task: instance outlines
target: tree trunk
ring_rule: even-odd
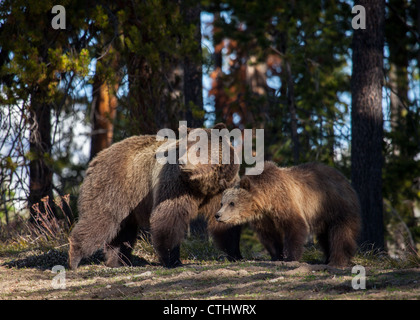
[[[53,174],[51,156],[51,149],[52,145],[51,140],[51,105],[37,101],[38,96],[38,92],[34,92],[31,99],[31,118],[30,141],[29,186],[28,206],[33,214],[32,206],[41,202],[42,199],[47,196],[49,197],[49,203],[51,204],[53,200],[52,192],[53,186],[52,180]]]
[[[352,98],[352,148],[351,152],[352,168],[352,182],[354,187],[359,194],[362,212],[362,231],[360,239],[360,243],[364,245],[364,249],[384,249],[382,186],[382,171],[383,157],[382,153],[383,131],[382,98],[384,28],[385,0],[364,0],[362,1],[355,1],[355,5],[362,5],[366,11],[366,29],[358,29],[354,30],[352,47],[353,51],[353,67],[351,84]]]
[[[113,137],[114,121],[116,115],[116,109],[118,104],[118,100],[116,95],[119,88],[119,84],[121,80],[119,75],[120,59],[120,55],[117,48],[116,50],[113,45],[108,45],[106,51],[102,53],[101,58],[97,60],[92,93],[92,108],[91,117],[92,125],[91,148],[90,159],[94,159],[95,155],[112,144]],[[103,45],[106,41],[101,37],[98,41]]]
[[[91,151],[90,158],[93,159],[97,153],[111,145],[113,134],[113,120],[115,119],[117,104],[116,92],[118,89],[118,83],[113,86],[106,83],[98,83],[97,80],[94,84],[93,95],[93,115],[92,119],[93,129],[91,143]]]
[[[222,67],[223,63],[223,57],[222,50],[224,47],[224,40],[222,40],[217,43],[214,43],[214,70],[210,76],[212,79],[212,86],[209,95],[214,95],[214,105],[216,118],[216,122],[221,121],[225,122],[228,125],[232,125],[233,122],[232,115],[229,111],[230,107],[229,102],[230,104],[229,98],[226,94],[224,88]],[[213,27],[213,36],[221,30],[217,27],[217,23],[220,18],[220,14],[216,12],[214,16]]]
[[[162,86],[162,84],[157,82],[158,75],[153,73],[145,58],[134,53],[130,53],[129,62],[127,66],[128,73],[129,93],[129,101],[127,106],[130,121],[130,125],[127,129],[127,135],[152,134],[156,134],[158,130],[166,127],[164,119],[168,116],[166,106],[163,102],[165,97],[163,95],[157,95],[156,92],[163,92],[156,86]],[[163,78],[160,82],[164,82]]]
[[[298,119],[296,109],[294,89],[294,83],[292,71],[290,61],[286,58],[287,44],[288,40],[286,32],[280,32],[278,39],[278,49],[275,49],[280,55],[282,57],[281,62],[282,66],[281,77],[282,85],[281,90],[283,96],[286,91],[287,105],[290,116],[290,131],[292,143],[292,149],[293,161],[295,165],[299,163],[300,155],[300,147],[298,131]]]
[[[187,56],[184,60],[184,101],[186,108],[186,119],[189,126],[194,127],[203,127],[203,117],[199,115],[203,110],[203,97],[202,93],[203,89],[202,82],[202,66],[201,31],[201,21],[200,17],[201,11],[200,5],[194,5],[194,6],[186,8],[184,13],[185,17],[185,23],[188,25],[194,24],[195,26],[194,40],[196,41],[196,48],[195,57]]]
[[[299,162],[300,154],[300,150],[299,139],[297,129],[297,115],[295,102],[294,89],[294,84],[290,62],[286,60],[284,61],[284,65],[287,77],[287,102],[290,114],[291,120],[291,135],[293,146],[293,161],[296,166]]]
[[[407,50],[409,44],[406,35],[409,31],[405,24],[400,20],[407,21],[406,10],[407,5],[406,0],[392,0],[387,4],[390,6],[389,15],[386,24],[385,34],[389,50],[389,55],[390,69],[389,74],[390,102],[391,128],[393,135],[392,147],[394,155],[399,156],[403,150],[402,147],[406,139],[400,135],[406,131],[406,122],[404,112],[408,105],[409,80],[408,76],[409,54]]]

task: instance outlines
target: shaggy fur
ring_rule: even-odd
[[[173,267],[179,264],[179,246],[187,230],[190,221],[202,212],[209,222],[209,229],[213,234],[221,248],[226,250],[231,259],[240,258],[239,249],[239,233],[237,228],[234,229],[214,223],[214,214],[220,201],[222,192],[226,187],[230,187],[239,181],[238,171],[240,166],[233,163],[233,156],[230,164],[201,164],[197,165],[161,164],[156,160],[156,151],[165,141],[156,141],[156,136],[147,135],[130,137],[100,152],[91,162],[80,190],[78,202],[79,220],[70,234],[69,267],[76,270],[81,258],[90,256],[99,249],[104,249],[107,266],[115,267],[124,264],[130,264],[131,252],[134,245],[139,227],[150,228],[153,244],[161,262],[168,267]],[[226,128],[223,124],[215,125],[216,129]],[[178,143],[175,139],[171,147],[178,148]],[[233,244],[224,245],[226,240],[233,240]],[[210,139],[210,130],[207,131]],[[193,143],[188,142],[188,147]]]
[[[288,168],[280,168],[271,162],[265,162],[263,174],[252,176],[246,176],[242,178],[238,188],[231,188],[224,191],[221,203],[222,207],[216,214],[216,220],[232,225],[239,225],[249,221],[258,234],[259,238],[274,260],[299,260],[303,251],[303,246],[310,232],[315,234],[325,254],[326,262],[335,266],[343,266],[349,263],[357,248],[356,242],[360,228],[360,208],[357,194],[343,175],[333,168],[318,163],[310,163]]]

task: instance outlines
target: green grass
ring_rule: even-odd
[[[399,259],[394,259],[388,256],[386,252],[376,250],[372,250],[362,251],[359,250],[353,259],[353,263],[357,265],[361,265],[365,267],[374,267],[376,268],[380,267],[386,269],[397,269],[416,268],[420,267],[420,254],[413,252],[407,256],[407,258],[403,260]]]

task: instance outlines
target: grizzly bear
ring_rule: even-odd
[[[175,164],[157,162],[156,154],[159,146],[172,141],[159,141],[155,135],[132,136],[112,145],[98,154],[91,162],[86,172],[86,176],[80,190],[78,201],[79,218],[70,235],[69,264],[70,269],[76,269],[82,258],[90,256],[99,249],[103,249],[107,266],[115,267],[131,263],[131,253],[140,227],[150,229],[152,243],[161,263],[167,267],[174,267],[180,264],[180,244],[185,235],[190,221],[200,213],[207,217],[209,230],[215,238],[215,243],[233,259],[240,259],[239,244],[240,229],[222,226],[215,221],[214,216],[218,209],[223,190],[239,182],[239,164],[235,164],[232,156],[229,164],[215,163],[202,164],[180,163],[178,159]],[[171,146],[179,151],[179,140],[174,140]],[[213,129],[226,128],[224,124],[217,124]],[[193,145],[192,141],[187,141],[187,151]],[[210,129],[203,129],[211,137]],[[230,144],[230,152],[235,153],[233,148]]]
[[[303,247],[310,233],[314,234],[323,250],[327,264],[334,266],[344,266],[348,264],[355,253],[357,246],[356,242],[360,228],[360,207],[357,194],[343,175],[335,169],[319,163],[308,163],[289,168],[279,168],[275,163],[266,161],[264,165],[264,170],[260,175],[250,176],[244,176],[237,187],[227,189],[223,193],[220,210],[216,214],[216,220],[230,225],[239,225],[250,221],[260,240],[271,256],[272,260],[283,260],[290,261],[299,260],[303,252]]]

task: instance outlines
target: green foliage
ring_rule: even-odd
[[[74,161],[72,156],[80,151],[75,146],[75,128],[65,128],[64,122],[74,116],[75,122],[87,125],[90,120],[92,98],[90,87],[96,81],[118,87],[118,110],[114,125],[114,142],[133,134],[154,133],[163,127],[176,128],[188,109],[198,120],[210,115],[194,104],[184,105],[182,70],[185,59],[204,64],[204,71],[211,72],[218,67],[222,70],[214,79],[220,86],[220,94],[225,98],[214,112],[215,121],[225,121],[232,127],[265,129],[265,157],[284,165],[292,165],[294,148],[291,107],[295,108],[300,162],[316,160],[336,166],[350,177],[350,87],[351,7],[353,3],[348,1],[225,0],[221,1],[201,1],[202,8],[215,16],[213,34],[209,35],[215,46],[224,41],[223,64],[215,67],[215,49],[204,47],[202,55],[198,54],[194,24],[184,22],[187,8],[197,5],[195,1],[165,1],[161,0],[117,2],[109,0],[94,1],[70,0],[60,1],[0,0],[0,57],[1,173],[2,197],[7,199],[7,208],[14,210],[12,199],[19,196],[15,190],[27,188],[28,163],[40,159],[53,169],[56,192],[71,194],[71,205],[75,213],[75,201],[87,160]],[[386,33],[385,85],[388,102],[391,91],[397,94],[402,104],[385,108],[386,113],[383,183],[384,197],[401,216],[418,243],[420,238],[419,223],[413,216],[412,204],[420,202],[419,188],[413,180],[420,175],[420,129],[418,45],[417,14],[416,2],[411,0],[393,0],[387,2]],[[34,107],[45,104],[51,111],[51,128],[52,151],[41,152],[28,148]],[[67,30],[54,30],[51,26],[51,7],[61,3],[66,9]],[[252,70],[259,77],[247,79]],[[84,113],[84,118],[76,117],[77,113]],[[396,80],[391,77],[395,69]]]
[[[387,5],[385,32],[388,53],[384,62],[386,73],[385,89],[387,96],[387,104],[388,118],[385,127],[385,141],[384,145],[385,167],[383,174],[384,181],[383,185],[384,197],[391,207],[396,210],[410,230],[411,234],[417,243],[420,242],[419,221],[415,219],[413,210],[420,200],[420,186],[416,182],[420,174],[420,130],[419,85],[419,61],[418,57],[419,47],[419,32],[409,27],[418,23],[416,2],[407,0],[401,1],[391,0]]]
[[[207,10],[215,14],[213,42],[218,46],[224,41],[222,72],[216,77],[224,92],[214,90],[213,94],[223,96],[223,104],[214,106],[217,120],[232,121],[232,114],[236,114],[236,122],[231,125],[265,129],[265,156],[283,165],[294,164],[293,150],[297,143],[299,151],[299,162],[320,161],[337,167],[350,178],[350,76],[351,18],[351,2],[345,1],[246,1],[225,0],[205,2]],[[397,210],[409,228],[414,238],[418,242],[418,222],[413,215],[413,206],[419,203],[419,186],[413,181],[419,175],[420,134],[419,130],[420,116],[418,82],[419,69],[418,50],[419,32],[412,27],[418,23],[416,2],[408,0],[400,1],[387,1],[386,29],[386,94],[394,96],[384,110],[391,109],[385,120],[385,130],[383,185],[384,198],[390,201],[392,208]],[[247,77],[248,67],[264,64],[266,69],[259,74],[264,90],[255,90]],[[293,141],[293,132],[291,107],[295,108],[297,123],[297,141]]]
[[[247,123],[248,116],[243,116],[241,120],[245,126],[257,127],[261,124],[266,130],[268,157],[282,164],[291,164],[291,117],[288,99],[292,99],[296,109],[301,161],[316,160],[333,164],[334,148],[348,140],[348,136],[340,134],[337,128],[341,129],[345,123],[348,111],[342,98],[342,92],[349,92],[349,75],[347,71],[350,45],[349,26],[351,7],[346,3],[329,1],[324,4],[312,1],[303,1],[295,2],[276,0],[278,1],[249,1],[245,3],[238,1],[220,1],[209,5],[209,11],[224,14],[221,18],[214,23],[221,30],[213,36],[216,44],[225,37],[234,42],[228,49],[238,57],[232,61],[229,73],[224,75],[226,83],[237,85],[238,73],[243,72],[239,63],[240,59],[252,60],[256,58],[256,63],[268,63],[267,73],[261,76],[277,80],[276,87],[270,88],[266,85],[266,95],[256,95],[250,87],[245,94],[245,102],[247,113],[253,113],[254,123]],[[288,77],[292,77],[294,96],[289,98]],[[277,63],[268,62],[273,55],[278,57]],[[287,75],[285,63],[290,65],[291,75]]]
[[[61,116],[74,113],[74,102],[73,97],[77,96],[76,87],[88,77],[90,64],[92,59],[89,46],[89,31],[93,22],[89,18],[92,11],[88,3],[81,1],[63,1],[59,3],[51,1],[11,1],[7,0],[0,3],[0,80],[0,107],[2,128],[7,128],[7,133],[2,133],[1,166],[1,184],[8,187],[3,189],[2,193],[10,194],[10,190],[19,190],[16,197],[22,197],[22,191],[28,194],[27,185],[28,164],[39,161],[49,168],[55,168],[59,155],[52,153],[48,146],[57,141],[62,129],[60,124]],[[50,22],[55,15],[50,12],[55,4],[63,4],[66,10],[66,30],[54,30]],[[46,133],[49,127],[55,129],[46,135],[40,134],[40,126]],[[14,204],[15,198],[6,200]],[[42,112],[44,119],[39,118]]]
[[[35,90],[43,92],[41,100],[45,102],[54,101],[60,88],[59,84],[63,74],[70,73],[83,77],[87,75],[90,61],[89,53],[86,48],[75,50],[76,45],[69,42],[69,38],[77,35],[58,31],[53,29],[50,24],[52,1],[3,1],[0,6],[0,11],[4,20],[0,36],[0,41],[2,45],[2,54],[6,56],[5,61],[1,66],[0,75],[3,79],[8,79],[7,87],[8,91],[4,103],[12,103],[20,99],[26,100]],[[76,25],[74,33],[81,31]],[[69,4],[66,9],[72,9]],[[71,4],[77,6],[76,1]]]
[[[150,133],[156,132],[163,127],[176,128],[180,117],[189,106],[184,106],[179,70],[183,66],[184,59],[189,58],[194,61],[200,61],[201,57],[197,53],[197,44],[194,38],[195,26],[184,22],[184,12],[190,4],[183,2],[180,6],[177,2],[159,1],[136,1],[118,10],[117,14],[119,27],[123,36],[124,46],[120,52],[122,60],[126,65],[128,76],[129,92],[120,100],[123,107],[123,112],[132,124],[128,129],[129,134]],[[203,116],[202,111],[193,111],[196,116]]]

